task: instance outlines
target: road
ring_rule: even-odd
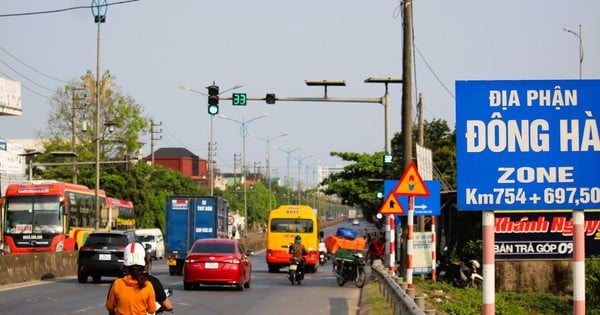
[[[163,260],[154,261],[152,273],[160,279],[164,286],[174,289],[174,294],[171,298],[176,314],[267,314],[305,315],[310,314],[358,314],[359,308],[360,289],[356,288],[351,282],[342,287],[338,286],[331,272],[331,262],[327,262],[314,274],[307,274],[301,286],[291,286],[284,269],[279,273],[268,273],[264,252],[260,252],[252,256],[253,270],[251,288],[241,292],[233,288],[212,287],[188,291],[183,291],[182,276],[170,276]],[[76,277],[32,282],[16,285],[0,286],[0,312],[4,314],[96,314],[107,315],[104,304],[109,286],[114,278],[103,278],[100,283],[79,284]],[[326,235],[332,232],[326,229]]]

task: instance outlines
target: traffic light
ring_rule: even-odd
[[[219,106],[218,108],[219,100],[219,87],[214,84],[211,85],[207,87],[209,96],[208,97],[208,113],[211,115],[217,115],[219,111]]]
[[[266,98],[265,99],[267,104],[275,104],[276,100],[276,95],[273,93],[268,93],[270,94],[266,94]]]
[[[372,218],[373,222],[374,225],[378,228],[382,228],[384,224],[385,219],[384,215],[378,212],[379,213],[375,213]]]
[[[383,158],[383,175],[384,179],[393,179],[393,168],[392,164],[393,160],[393,156],[390,154],[385,154]]]

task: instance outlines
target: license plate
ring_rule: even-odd
[[[292,270],[297,270],[297,265],[295,265],[293,264],[289,266],[289,269]]]
[[[218,263],[216,262],[206,262],[205,265],[205,269],[218,269]]]
[[[176,266],[176,260],[167,260],[166,264],[168,265],[166,266]]]
[[[110,261],[111,259],[111,254],[99,254],[99,260],[104,261]]]

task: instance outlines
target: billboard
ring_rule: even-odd
[[[14,81],[3,78],[0,77],[0,115],[22,116],[21,90],[21,83],[17,81]]]
[[[598,126],[600,99],[600,80],[527,80],[523,81],[456,81],[457,145],[457,197],[459,210],[485,211],[498,210],[524,210],[595,209],[600,208],[600,163],[596,163],[600,149],[600,133]]]
[[[550,212],[512,212],[494,212],[495,230],[494,252],[496,260],[565,259],[573,259],[573,225],[571,212],[554,211]],[[595,255],[600,255],[600,211],[585,211],[585,252],[586,258]]]

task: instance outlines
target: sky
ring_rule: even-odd
[[[214,82],[222,91],[243,84],[236,92],[246,93],[249,98],[264,98],[266,93],[275,93],[279,97],[323,97],[323,88],[305,85],[305,80],[345,80],[346,87],[328,87],[328,97],[379,98],[385,93],[383,84],[363,83],[368,77],[402,77],[402,18],[399,1],[311,0],[296,2],[276,0],[241,1],[153,0],[126,1],[108,0],[107,22],[100,25],[100,72],[110,71],[123,93],[132,97],[143,107],[144,115],[160,124],[154,148],[183,147],[206,159],[212,130],[206,96],[179,88],[183,85],[202,92]],[[579,39],[564,28],[577,32],[581,23],[584,48],[583,79],[600,79],[600,0],[527,0],[488,1],[472,0],[438,1],[414,0],[413,5],[414,48],[413,83],[413,106],[421,94],[423,98],[425,120],[446,120],[451,129],[455,128],[455,107],[454,88],[456,80],[516,80],[575,79],[579,77]],[[282,177],[288,175],[312,182],[316,165],[333,166],[345,164],[340,158],[330,156],[330,152],[374,153],[385,149],[384,107],[380,104],[307,102],[278,102],[272,106],[260,101],[250,101],[247,106],[232,106],[231,101],[221,100],[219,113],[239,122],[214,117],[212,133],[216,146],[215,160],[221,172],[233,172],[234,154],[242,154],[244,139],[247,165],[259,163],[265,168],[266,140],[280,149],[270,149],[271,167]],[[22,82],[22,116],[0,116],[0,139],[34,138],[36,130],[45,129],[50,98],[56,90],[89,71],[96,72],[98,28],[93,19],[89,0],[3,0],[0,6],[0,77]],[[401,131],[402,84],[389,85],[391,134]],[[145,135],[143,155],[150,155],[150,135]],[[243,138],[240,126],[243,120],[248,135]],[[59,11],[54,13],[20,15],[40,11]],[[299,173],[297,159],[304,165]],[[270,115],[249,122],[266,113]],[[283,152],[299,148],[291,154]]]

